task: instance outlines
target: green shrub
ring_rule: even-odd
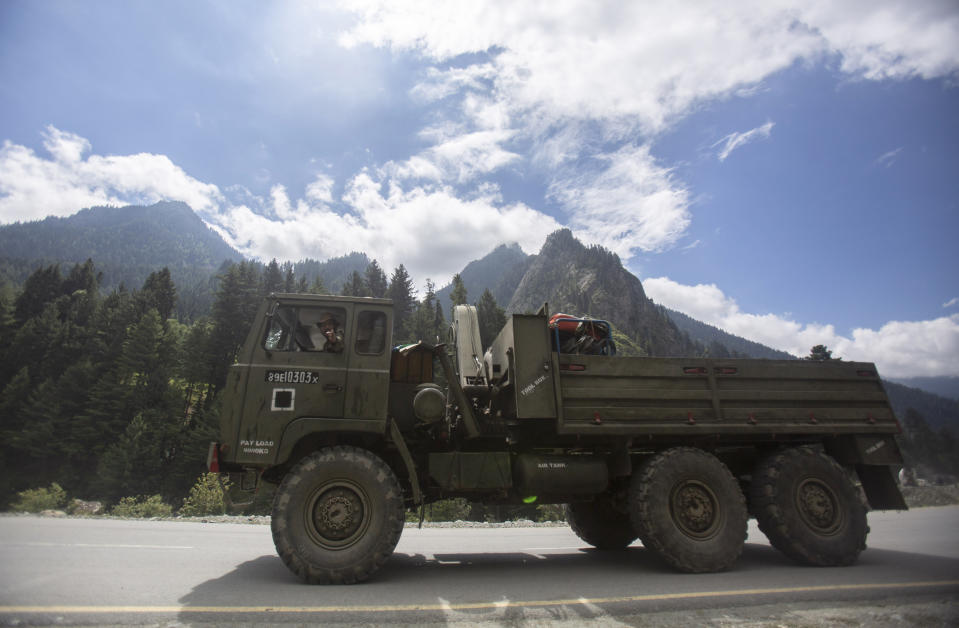
[[[180,516],[194,516],[221,515],[226,513],[228,500],[224,492],[229,490],[230,484],[229,480],[221,481],[218,473],[204,473],[197,480],[179,511]]]
[[[543,504],[536,507],[537,514],[536,521],[543,522],[561,522],[566,520],[566,516],[565,509],[563,504]]]
[[[461,498],[453,498],[435,502],[427,506],[426,511],[427,515],[426,520],[434,522],[446,522],[459,520],[464,521],[469,519],[470,506],[468,500]]]
[[[45,510],[53,510],[62,507],[66,502],[67,496],[65,490],[60,487],[57,483],[53,483],[47,488],[30,489],[17,493],[18,500],[11,505],[11,509],[15,511],[36,513]]]
[[[111,515],[122,517],[137,518],[167,517],[172,515],[172,507],[163,502],[160,495],[152,495],[154,496],[127,497],[121,498],[120,502],[111,510]]]

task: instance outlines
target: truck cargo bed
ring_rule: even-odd
[[[899,429],[876,368],[872,363],[795,361],[624,357],[554,354],[559,377],[557,400],[559,434],[654,434],[807,434],[896,433]]]

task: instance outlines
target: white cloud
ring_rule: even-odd
[[[502,147],[517,134],[510,127],[509,113],[503,105],[479,94],[468,93],[463,96],[458,112],[459,119],[455,121],[441,121],[419,132],[420,138],[434,143],[431,147],[402,162],[389,162],[383,169],[391,175],[401,179],[423,179],[439,183],[466,184],[500,169],[519,160],[520,155]]]
[[[216,186],[197,181],[163,155],[104,156],[92,154],[89,140],[50,126],[43,137],[48,158],[8,141],[0,151],[0,222],[70,215],[82,208],[98,205],[150,204],[159,200],[182,200],[198,211],[213,228],[243,253],[266,260],[322,259],[364,250],[388,269],[402,262],[420,285],[428,275],[441,285],[464,266],[504,242],[517,242],[529,253],[537,251],[548,234],[562,226],[552,218],[520,203],[504,205],[495,186],[480,183],[467,199],[441,184],[403,188],[403,181],[382,173],[375,176],[363,171],[348,181],[342,200],[333,198],[334,178],[320,172],[297,199],[284,185],[274,185],[265,199],[241,187],[231,188],[225,196]],[[485,142],[480,136],[474,144],[441,144],[436,152],[452,163],[457,155],[483,160]],[[495,167],[495,153],[485,165],[474,163],[473,168]]]
[[[318,174],[314,180],[306,188],[306,199],[318,204],[331,204],[333,201],[333,187],[335,183],[334,179],[328,175],[324,174]]]
[[[362,20],[340,40],[349,47],[364,43],[416,51],[441,62],[465,53],[488,52],[494,59],[496,93],[516,110],[532,110],[551,118],[595,118],[619,124],[624,116],[633,117],[645,129],[655,131],[700,100],[746,86],[823,48],[820,36],[796,24],[795,15],[771,3],[717,3],[711,6],[669,3],[569,2],[549,5],[548,10],[538,3],[451,1],[441,5],[427,0],[416,2],[349,2]]]
[[[85,155],[91,150],[91,143],[83,137],[48,126],[43,135],[43,144],[50,157],[46,158],[26,147],[5,141],[0,151],[0,222],[41,219],[47,216],[65,216],[89,206],[141,203],[149,204],[161,200],[181,200],[200,212],[211,211],[220,204],[221,196],[217,186],[201,182],[188,175],[165,156],[145,153],[122,156]]]
[[[903,150],[903,146],[890,151],[886,152],[875,160],[875,163],[881,166],[888,168],[895,162],[897,155]]]
[[[461,97],[466,102],[481,95],[500,116],[497,125],[482,127],[464,105],[461,124],[452,123],[433,147],[394,167],[395,176],[462,184],[516,162],[520,157],[506,143],[527,142],[529,163],[540,168],[552,185],[553,198],[561,202],[573,220],[583,220],[577,234],[629,257],[636,250],[661,250],[675,244],[689,223],[685,187],[673,178],[664,182],[663,166],[634,154],[609,156],[609,145],[647,145],[674,122],[708,101],[756,94],[766,78],[799,62],[817,62],[835,54],[847,75],[867,79],[956,76],[959,72],[959,14],[952,0],[880,0],[844,2],[793,0],[688,3],[576,0],[548,4],[494,0],[407,1],[357,0],[342,4],[357,15],[357,23],[339,39],[348,49],[370,44],[420,56],[436,63],[412,94],[427,103]],[[748,142],[770,136],[772,122],[751,131],[726,136],[720,160]],[[644,192],[642,199],[617,209],[609,198],[624,201],[638,189]],[[583,174],[580,160],[604,161],[607,167]],[[623,161],[643,162],[642,166],[624,173]],[[477,62],[464,65],[464,56],[473,53]]]
[[[482,63],[468,66],[464,68],[454,67],[443,70],[432,68],[427,68],[427,78],[414,87],[411,93],[415,98],[428,102],[437,101],[459,93],[464,90],[479,91],[485,91],[490,87],[495,76],[496,68],[492,63]]]
[[[959,71],[959,14],[953,0],[853,0],[846,2],[795,0],[685,3],[576,0],[548,5],[506,0],[450,0],[439,5],[431,0],[392,2],[384,0],[357,0],[343,4],[358,15],[360,22],[340,38],[350,48],[364,43],[413,51],[442,62],[466,53],[489,53],[496,71],[490,73],[488,60],[482,60],[482,78],[494,80],[499,96],[517,109],[534,108],[554,118],[570,117],[616,120],[624,116],[636,117],[646,130],[656,130],[704,99],[752,89],[765,78],[799,60],[814,60],[825,53],[839,54],[844,72],[871,79],[946,76]],[[432,73],[429,84],[446,86],[435,93],[446,97],[454,83],[475,84],[476,73],[459,67],[451,69],[446,80]]]
[[[944,308],[949,308],[955,306],[959,303],[959,297],[955,297],[942,304],[943,309]]]
[[[348,182],[343,200],[349,211],[341,212],[303,198],[292,203],[283,188],[274,188],[272,193],[273,211],[281,220],[273,220],[243,205],[226,208],[212,219],[240,250],[267,259],[324,259],[363,250],[389,270],[402,262],[421,288],[425,277],[430,277],[439,285],[443,285],[468,262],[482,256],[503,242],[518,242],[528,253],[537,251],[548,234],[561,227],[553,219],[521,204],[500,206],[496,197],[481,197],[465,201],[446,188],[428,189],[417,187],[404,190],[394,182],[376,180],[369,172],[362,172]]]
[[[598,156],[603,166],[597,174],[589,173],[570,177],[553,185],[550,194],[562,202],[569,210],[569,225],[579,237],[589,243],[598,243],[628,259],[634,250],[655,251],[669,247],[681,237],[689,223],[689,196],[687,190],[674,179],[670,170],[658,165],[650,153],[648,146],[627,146],[614,153]]]
[[[657,302],[734,334],[798,356],[808,355],[810,348],[818,344],[827,345],[836,356],[849,360],[875,362],[883,376],[891,377],[959,375],[959,314],[925,321],[891,321],[876,330],[862,328],[853,330],[851,337],[840,335],[833,326],[813,323],[804,324],[783,316],[772,314],[759,315],[742,312],[734,299],[712,284],[689,286],[662,277],[642,280],[648,295]]]
[[[735,132],[728,135],[713,144],[713,147],[723,144],[722,148],[718,154],[719,161],[724,161],[736,149],[748,143],[761,139],[769,139],[774,123],[770,121],[760,126],[745,132]]]
[[[495,171],[519,159],[519,155],[503,149],[500,144],[509,139],[513,132],[500,130],[491,130],[459,134],[449,138],[404,162],[397,164],[390,163],[385,168],[394,176],[401,179],[425,179],[437,182],[449,182],[463,184],[471,182],[477,178]]]
[[[934,78],[956,74],[959,67],[959,11],[954,0],[923,0],[917,1],[887,0],[883,2],[872,0],[846,0],[842,2],[820,0],[813,2],[802,2],[798,15],[803,21],[817,29],[828,48],[842,56],[842,70],[850,74],[873,80],[889,78],[901,79],[915,77]]]

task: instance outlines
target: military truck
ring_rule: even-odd
[[[606,550],[624,549],[637,539],[661,561],[683,572],[713,572],[732,568],[741,553],[751,515],[774,546],[799,563],[827,566],[852,564],[865,547],[868,509],[906,509],[893,473],[903,461],[894,435],[900,430],[873,363],[616,356],[608,322],[549,313],[546,305],[536,314],[513,314],[489,347],[481,348],[475,307],[456,306],[449,340],[393,347],[393,306],[388,299],[276,294],[265,299],[228,378],[221,414],[221,441],[210,444],[210,470],[240,473],[277,486],[272,511],[272,533],[279,556],[291,570],[309,583],[354,583],[368,579],[390,558],[404,527],[406,510],[456,496],[484,504],[565,504],[569,526],[586,544]]]

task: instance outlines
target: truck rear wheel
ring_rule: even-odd
[[[349,584],[366,580],[388,560],[398,541],[404,525],[404,504],[401,489],[394,473],[380,458],[365,450],[344,446],[324,449],[305,457],[286,475],[274,498],[271,527],[278,554],[289,568],[307,582],[317,584]]]
[[[638,536],[630,521],[628,513],[618,509],[613,505],[611,497],[605,494],[597,497],[592,501],[574,502],[566,505],[567,520],[572,530],[581,540],[598,549],[609,550],[623,549],[630,545]]]
[[[818,566],[839,566],[853,564],[866,545],[865,540],[868,533],[866,509],[861,500],[858,490],[844,470],[836,461],[822,452],[808,447],[797,447],[782,451],[760,462],[753,475],[751,491],[751,504],[760,528],[773,546],[790,558],[802,564]]]
[[[681,571],[695,573],[720,571],[730,568],[740,556],[746,538],[748,515],[743,494],[734,476],[718,458],[700,449],[681,447],[664,451],[646,461],[632,479],[630,489],[630,517],[642,543],[668,564]]]

